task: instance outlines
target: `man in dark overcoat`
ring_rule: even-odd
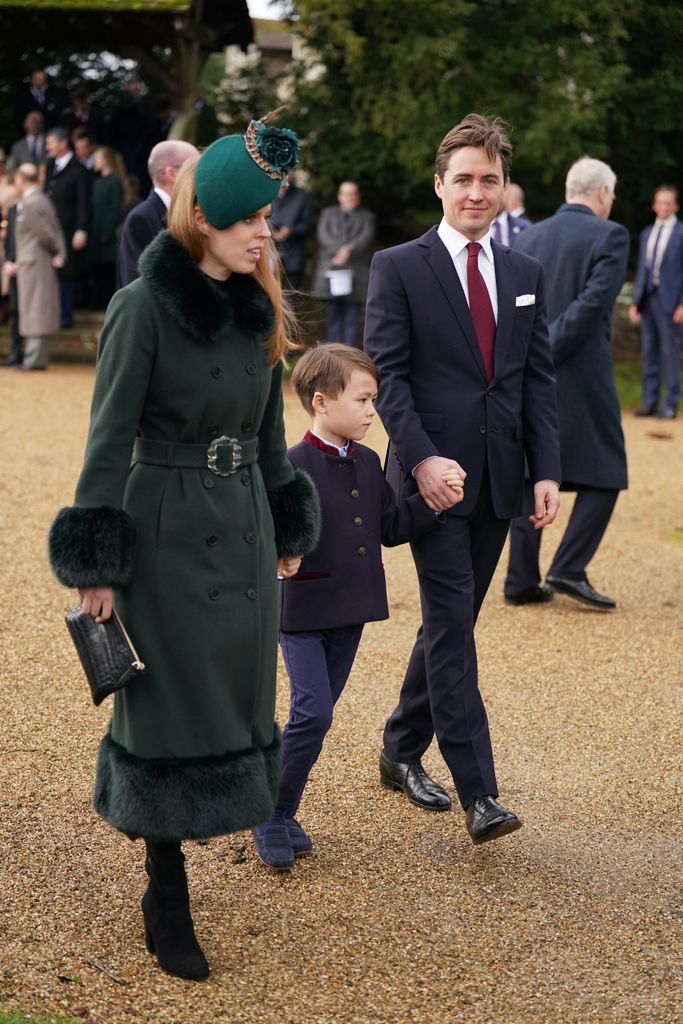
[[[566,201],[552,217],[523,231],[515,248],[539,259],[543,267],[547,284],[549,334],[557,376],[563,489],[578,492],[569,523],[546,577],[546,587],[540,587],[539,559],[540,537],[523,516],[512,523],[509,566],[505,586],[506,601],[511,604],[546,602],[558,591],[600,610],[615,608],[614,600],[594,590],[587,578],[586,567],[595,554],[609,522],[620,490],[627,488],[627,465],[610,345],[612,309],[625,277],[629,246],[628,232],[623,226],[608,220],[614,199],[616,175],[606,163],[586,157],[573,164],[566,181]],[[530,486],[526,486],[525,515],[533,508]]]
[[[297,186],[291,173],[272,203],[271,219],[273,235],[287,281],[293,289],[300,290],[303,284],[306,263],[305,242],[313,224],[313,214],[310,196],[306,190]]]
[[[76,281],[82,271],[84,263],[84,251],[87,244],[90,215],[90,188],[88,172],[71,150],[67,129],[62,126],[56,126],[47,132],[46,145],[50,157],[46,167],[45,192],[55,206],[67,245],[67,260],[59,274],[61,306],[61,325],[65,328],[72,327]]]
[[[426,774],[420,760],[435,735],[455,783],[474,844],[496,839],[520,827],[518,816],[500,805],[487,717],[479,689],[474,626],[505,542],[511,518],[521,514],[526,454],[535,491],[534,525],[540,529],[554,520],[559,504],[560,468],[554,374],[547,332],[542,268],[537,261],[491,240],[490,226],[499,209],[509,171],[512,149],[501,124],[472,113],[443,138],[436,157],[435,190],[443,205],[443,220],[418,239],[376,254],[371,265],[366,318],[365,347],[382,372],[377,406],[392,443],[388,466],[401,472],[398,486],[400,497],[419,492],[433,511],[451,509],[440,529],[410,543],[420,583],[422,622],[405,676],[398,705],[385,726],[379,781],[389,789],[401,789],[410,801],[430,811],[448,810],[450,797]],[[466,472],[463,501],[454,506],[442,475],[454,466]]]

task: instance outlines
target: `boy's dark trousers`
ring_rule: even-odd
[[[334,707],[343,690],[351,670],[362,634],[363,624],[306,632],[280,632],[280,644],[291,687],[290,717],[283,734],[283,757],[277,808],[291,818],[295,815],[311,770],[319,756],[325,736],[332,724]]]

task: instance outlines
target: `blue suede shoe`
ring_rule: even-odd
[[[273,823],[273,819],[251,830],[254,838],[258,856],[266,865],[277,870],[290,870],[295,865],[294,856],[288,828],[284,823]]]
[[[313,844],[311,839],[297,821],[293,818],[286,818],[285,821],[289,834],[292,851],[295,857],[301,856],[308,853],[312,850]]]

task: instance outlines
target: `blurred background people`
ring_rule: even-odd
[[[16,259],[8,271],[17,278],[19,306],[19,330],[25,341],[25,355],[18,368],[26,370],[45,370],[48,364],[48,336],[60,327],[60,300],[57,269],[63,266],[66,258],[66,245],[55,207],[40,188],[38,169],[33,164],[22,164],[15,174],[15,185],[19,201],[16,222]]]
[[[87,129],[80,128],[73,131],[71,138],[75,156],[83,166],[89,173],[89,180],[91,183],[94,176],[94,158],[96,147],[94,139]]]
[[[505,206],[508,213],[513,217],[520,218],[525,217],[525,199],[523,190],[519,184],[510,182],[507,187],[504,199]]]
[[[128,173],[137,177],[143,191],[149,190],[150,184],[147,168],[147,162],[152,148],[157,139],[157,123],[150,105],[142,94],[142,85],[139,79],[132,77],[127,83],[112,111],[110,140],[112,147],[122,154]]]
[[[117,282],[119,287],[124,287],[139,276],[137,265],[140,256],[147,246],[166,225],[166,216],[179,169],[187,159],[198,155],[197,149],[191,144],[180,141],[171,140],[158,143],[151,151],[148,163],[148,173],[153,186],[146,199],[132,209],[125,219],[120,240],[117,263]]]
[[[638,416],[651,416],[656,414],[664,420],[676,417],[680,394],[680,371],[681,334],[683,321],[683,225],[676,216],[679,210],[678,191],[674,186],[662,185],[655,192],[652,208],[656,217],[655,223],[641,233],[637,268],[629,314],[631,322],[641,325],[642,351],[642,407],[634,414]],[[664,395],[661,410],[657,413],[662,388]]]
[[[325,301],[326,340],[356,346],[359,338],[361,310],[366,300],[369,268],[374,249],[376,227],[374,213],[361,207],[361,197],[358,184],[351,180],[340,183],[337,195],[337,204],[323,209],[317,228],[318,250],[312,288],[312,295]],[[341,284],[327,276],[329,271],[347,270],[351,272]]]
[[[16,205],[18,197],[14,183],[14,175],[9,171],[6,151],[0,146],[0,322],[8,323],[10,335],[10,349],[8,357],[2,362],[0,366],[13,366],[22,362],[21,338],[18,327],[18,318],[16,276],[10,276],[5,266],[5,262],[16,263],[15,229],[16,223]]]
[[[492,221],[491,230],[492,238],[500,244],[504,246],[510,247],[514,246],[520,233],[527,228],[531,226],[531,221],[523,217],[513,216],[506,207],[506,201],[504,195],[501,208],[496,218]]]
[[[523,515],[511,522],[509,569],[505,583],[505,602],[516,605],[547,602],[557,591],[599,610],[614,609],[616,601],[597,592],[588,581],[586,568],[596,552],[610,520],[619,492],[628,486],[625,448],[611,353],[611,321],[615,300],[624,282],[629,250],[629,236],[626,227],[608,220],[614,202],[616,177],[609,165],[585,156],[571,167],[566,178],[566,201],[553,216],[527,229],[520,236],[515,248],[541,261],[545,277],[549,335],[556,372],[556,385],[559,414],[562,490],[578,492],[567,527],[546,576],[546,587],[540,587],[539,557],[541,534],[528,519],[534,512],[533,492],[527,479]]]
[[[313,221],[312,205],[308,192],[296,185],[291,172],[287,179],[282,185],[278,194],[272,202],[271,229],[285,276],[284,286],[298,291],[302,288],[306,264],[305,241],[311,230]]]
[[[66,127],[70,137],[73,137],[74,132],[82,130],[86,131],[95,144],[104,142],[106,129],[105,119],[102,113],[92,105],[88,92],[83,88],[75,91],[71,98],[71,106],[62,113],[61,123]]]
[[[43,115],[38,111],[31,111],[26,116],[23,123],[24,136],[16,141],[11,148],[9,163],[10,170],[16,169],[23,163],[32,163],[39,167],[47,161],[47,154],[43,129],[44,123]]]
[[[34,110],[42,113],[45,130],[57,124],[59,117],[58,95],[49,85],[45,70],[37,68],[31,72],[28,85],[18,92],[15,102],[15,122],[18,131],[22,128],[27,114]]]
[[[65,328],[72,327],[76,284],[84,268],[83,252],[88,240],[87,234],[90,218],[90,190],[87,172],[70,148],[67,129],[61,125],[48,130],[46,137],[46,146],[50,158],[46,168],[45,192],[55,205],[67,246],[67,259],[60,271],[61,325]]]
[[[109,147],[98,147],[93,157],[96,176],[92,184],[91,203],[91,216],[86,253],[90,284],[90,307],[95,310],[105,310],[116,287],[117,230],[122,221],[125,195],[128,185],[122,159],[118,153]]]

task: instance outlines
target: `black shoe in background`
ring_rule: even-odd
[[[553,600],[554,595],[552,590],[545,584],[527,588],[517,593],[510,594],[505,593],[504,597],[505,603],[516,606],[530,604],[547,603]]]
[[[391,761],[382,749],[380,756],[380,783],[385,788],[397,791],[403,792],[411,803],[424,809],[436,811],[450,810],[451,800],[447,793],[427,774],[420,761],[409,763],[399,763]]]
[[[521,828],[522,823],[517,816],[503,807],[491,795],[485,795],[473,799],[466,809],[466,826],[472,842],[476,845],[491,841],[513,832]]]
[[[616,608],[616,602],[608,596],[601,594],[594,589],[587,579],[581,581],[577,581],[561,577],[547,576],[546,583],[555,593],[561,593],[589,606],[601,610],[611,610]]]

